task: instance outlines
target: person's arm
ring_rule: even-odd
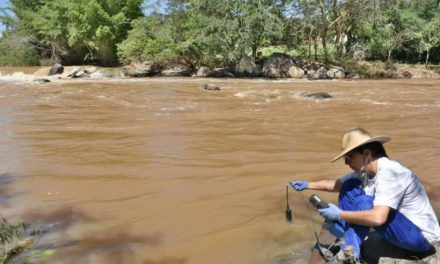
[[[357,211],[341,211],[339,215],[341,218],[350,223],[358,225],[367,226],[373,227],[383,225],[386,221],[389,215],[390,207],[383,205],[375,205],[371,210]]]
[[[338,180],[323,180],[319,181],[309,182],[308,187],[308,189],[325,191],[332,192],[339,192],[341,188],[341,182],[338,178]]]
[[[335,204],[330,203],[328,207],[319,209],[318,210],[323,217],[333,221],[337,221],[344,220],[349,223],[358,225],[374,227],[383,225],[386,221],[389,215],[390,207],[383,205],[378,205],[374,206],[371,210],[353,211],[344,211],[339,208]]]

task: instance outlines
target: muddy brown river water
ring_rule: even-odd
[[[33,262],[52,263],[156,263],[179,264],[204,263],[292,263],[307,259],[314,241],[313,226],[319,230],[322,219],[313,211],[313,222],[307,212],[304,200],[313,192],[296,193],[290,190],[290,202],[293,212],[293,223],[285,222],[285,186],[288,181],[298,179],[312,180],[338,177],[349,171],[342,161],[333,164],[329,162],[340,150],[340,136],[348,129],[361,126],[376,134],[391,135],[392,141],[386,144],[388,154],[413,169],[425,185],[437,213],[440,208],[438,191],[440,186],[440,80],[378,80],[332,81],[170,78],[75,80],[60,80],[45,84],[37,84],[24,80],[0,78],[0,203],[2,215],[8,218],[25,220],[39,232],[34,248],[53,249],[50,257],[36,256]],[[328,92],[333,99],[319,101],[300,97],[301,92]],[[206,82],[220,86],[221,92],[207,92],[201,88]],[[336,202],[336,194],[319,193],[326,200]]]

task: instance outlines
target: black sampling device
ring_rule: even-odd
[[[315,208],[320,209],[329,207],[327,203],[321,200],[316,194],[312,194],[309,199],[309,201]]]
[[[288,222],[292,222],[292,212],[289,206],[288,191],[289,187],[287,185],[286,188],[286,203],[287,207],[285,212],[286,218],[286,219]]]

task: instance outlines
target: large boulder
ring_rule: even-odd
[[[301,68],[296,66],[292,66],[291,68],[290,66],[289,72],[289,76],[292,78],[303,78],[305,75],[305,71]]]
[[[185,77],[191,76],[193,72],[191,68],[185,65],[177,64],[179,65],[171,65],[162,70],[161,75],[171,77],[180,77],[187,76]]]
[[[259,73],[258,68],[253,58],[248,57],[244,56],[237,65],[235,71],[235,72],[237,76],[248,77],[255,77],[259,75]]]
[[[57,63],[51,67],[49,71],[49,76],[50,76],[58,74],[62,74],[64,70],[64,68],[61,64]]]
[[[338,79],[345,78],[345,72],[343,68],[341,67],[336,66],[332,66],[327,72],[326,74],[328,78],[333,79]]]
[[[207,77],[209,72],[209,68],[205,66],[202,66],[197,70],[196,77]]]
[[[207,74],[207,77],[226,78],[231,77],[235,77],[235,75],[228,70],[224,68],[218,68],[211,71]]]
[[[93,66],[68,66],[70,67],[65,67],[65,69],[63,72],[62,77],[65,78],[80,78],[89,77],[92,73],[96,72],[97,68]]]
[[[91,74],[90,73],[90,78],[96,79],[103,78],[120,78],[125,77],[125,74],[123,69],[122,68],[102,67],[103,68],[98,68],[96,71]]]
[[[125,67],[125,74],[130,77],[145,77],[154,76],[160,74],[163,68],[163,66],[159,63],[146,61],[144,62],[134,62],[129,65],[129,66]]]
[[[296,65],[294,59],[287,55],[282,53],[274,53],[268,58],[267,58],[263,65],[263,76],[271,78],[286,78],[290,77],[289,71],[292,66]]]
[[[327,79],[327,71],[325,67],[321,67],[315,71],[313,70],[309,70],[307,73],[307,78],[310,80],[314,80]]]

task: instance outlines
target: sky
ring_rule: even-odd
[[[9,4],[9,0],[0,0],[0,8],[4,8],[5,7]],[[3,30],[4,32],[4,26],[0,21],[0,35],[1,37]],[[1,16],[1,12],[0,14]]]

